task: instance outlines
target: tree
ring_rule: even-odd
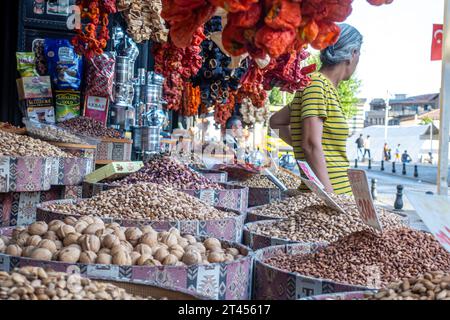
[[[348,81],[344,81],[340,83],[339,87],[337,88],[341,104],[342,110],[346,118],[349,119],[356,115],[358,110],[356,105],[359,101],[357,96],[360,91],[362,81],[353,75]],[[308,64],[316,64],[318,71],[321,67],[320,54],[315,54],[310,56],[307,60]]]
[[[273,105],[278,106],[283,105],[283,94],[286,94],[286,104],[290,103],[293,99],[295,94],[291,93],[283,92],[281,92],[280,88],[276,87],[272,89],[269,95],[269,101],[271,105]]]

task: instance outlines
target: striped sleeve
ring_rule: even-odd
[[[304,89],[301,100],[301,116],[302,120],[311,117],[317,117],[325,119],[328,117],[327,112],[327,108],[325,99],[326,95],[325,91],[324,84],[320,79],[316,79],[312,81],[311,85]]]

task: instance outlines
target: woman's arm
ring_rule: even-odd
[[[289,106],[287,106],[282,109],[271,116],[269,124],[271,129],[276,130],[278,130],[278,134],[281,139],[289,145],[293,146],[292,145],[291,131],[290,124],[290,111]]]
[[[302,142],[301,147],[305,155],[306,160],[314,172],[325,187],[325,190],[329,192],[334,192],[328,173],[325,157],[322,144],[323,126],[323,120],[318,117],[308,117],[303,120],[302,125]]]

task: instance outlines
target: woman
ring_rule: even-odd
[[[320,57],[322,64],[322,68],[311,76],[312,80],[311,84],[301,92],[297,92],[292,103],[275,114],[270,121],[271,128],[279,131],[280,138],[289,144],[293,146],[296,159],[306,161],[323,184],[326,191],[341,194],[352,193],[347,174],[349,163],[346,152],[346,144],[349,133],[349,127],[341,108],[337,89],[340,83],[351,78],[358,64],[363,37],[354,27],[346,24],[340,24],[341,34],[336,44],[321,51]]]

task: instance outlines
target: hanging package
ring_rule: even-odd
[[[61,39],[45,39],[44,46],[44,50],[47,61],[49,73],[51,77],[53,85],[56,90],[80,90],[82,74],[82,57],[77,54],[74,49],[69,40]]]

